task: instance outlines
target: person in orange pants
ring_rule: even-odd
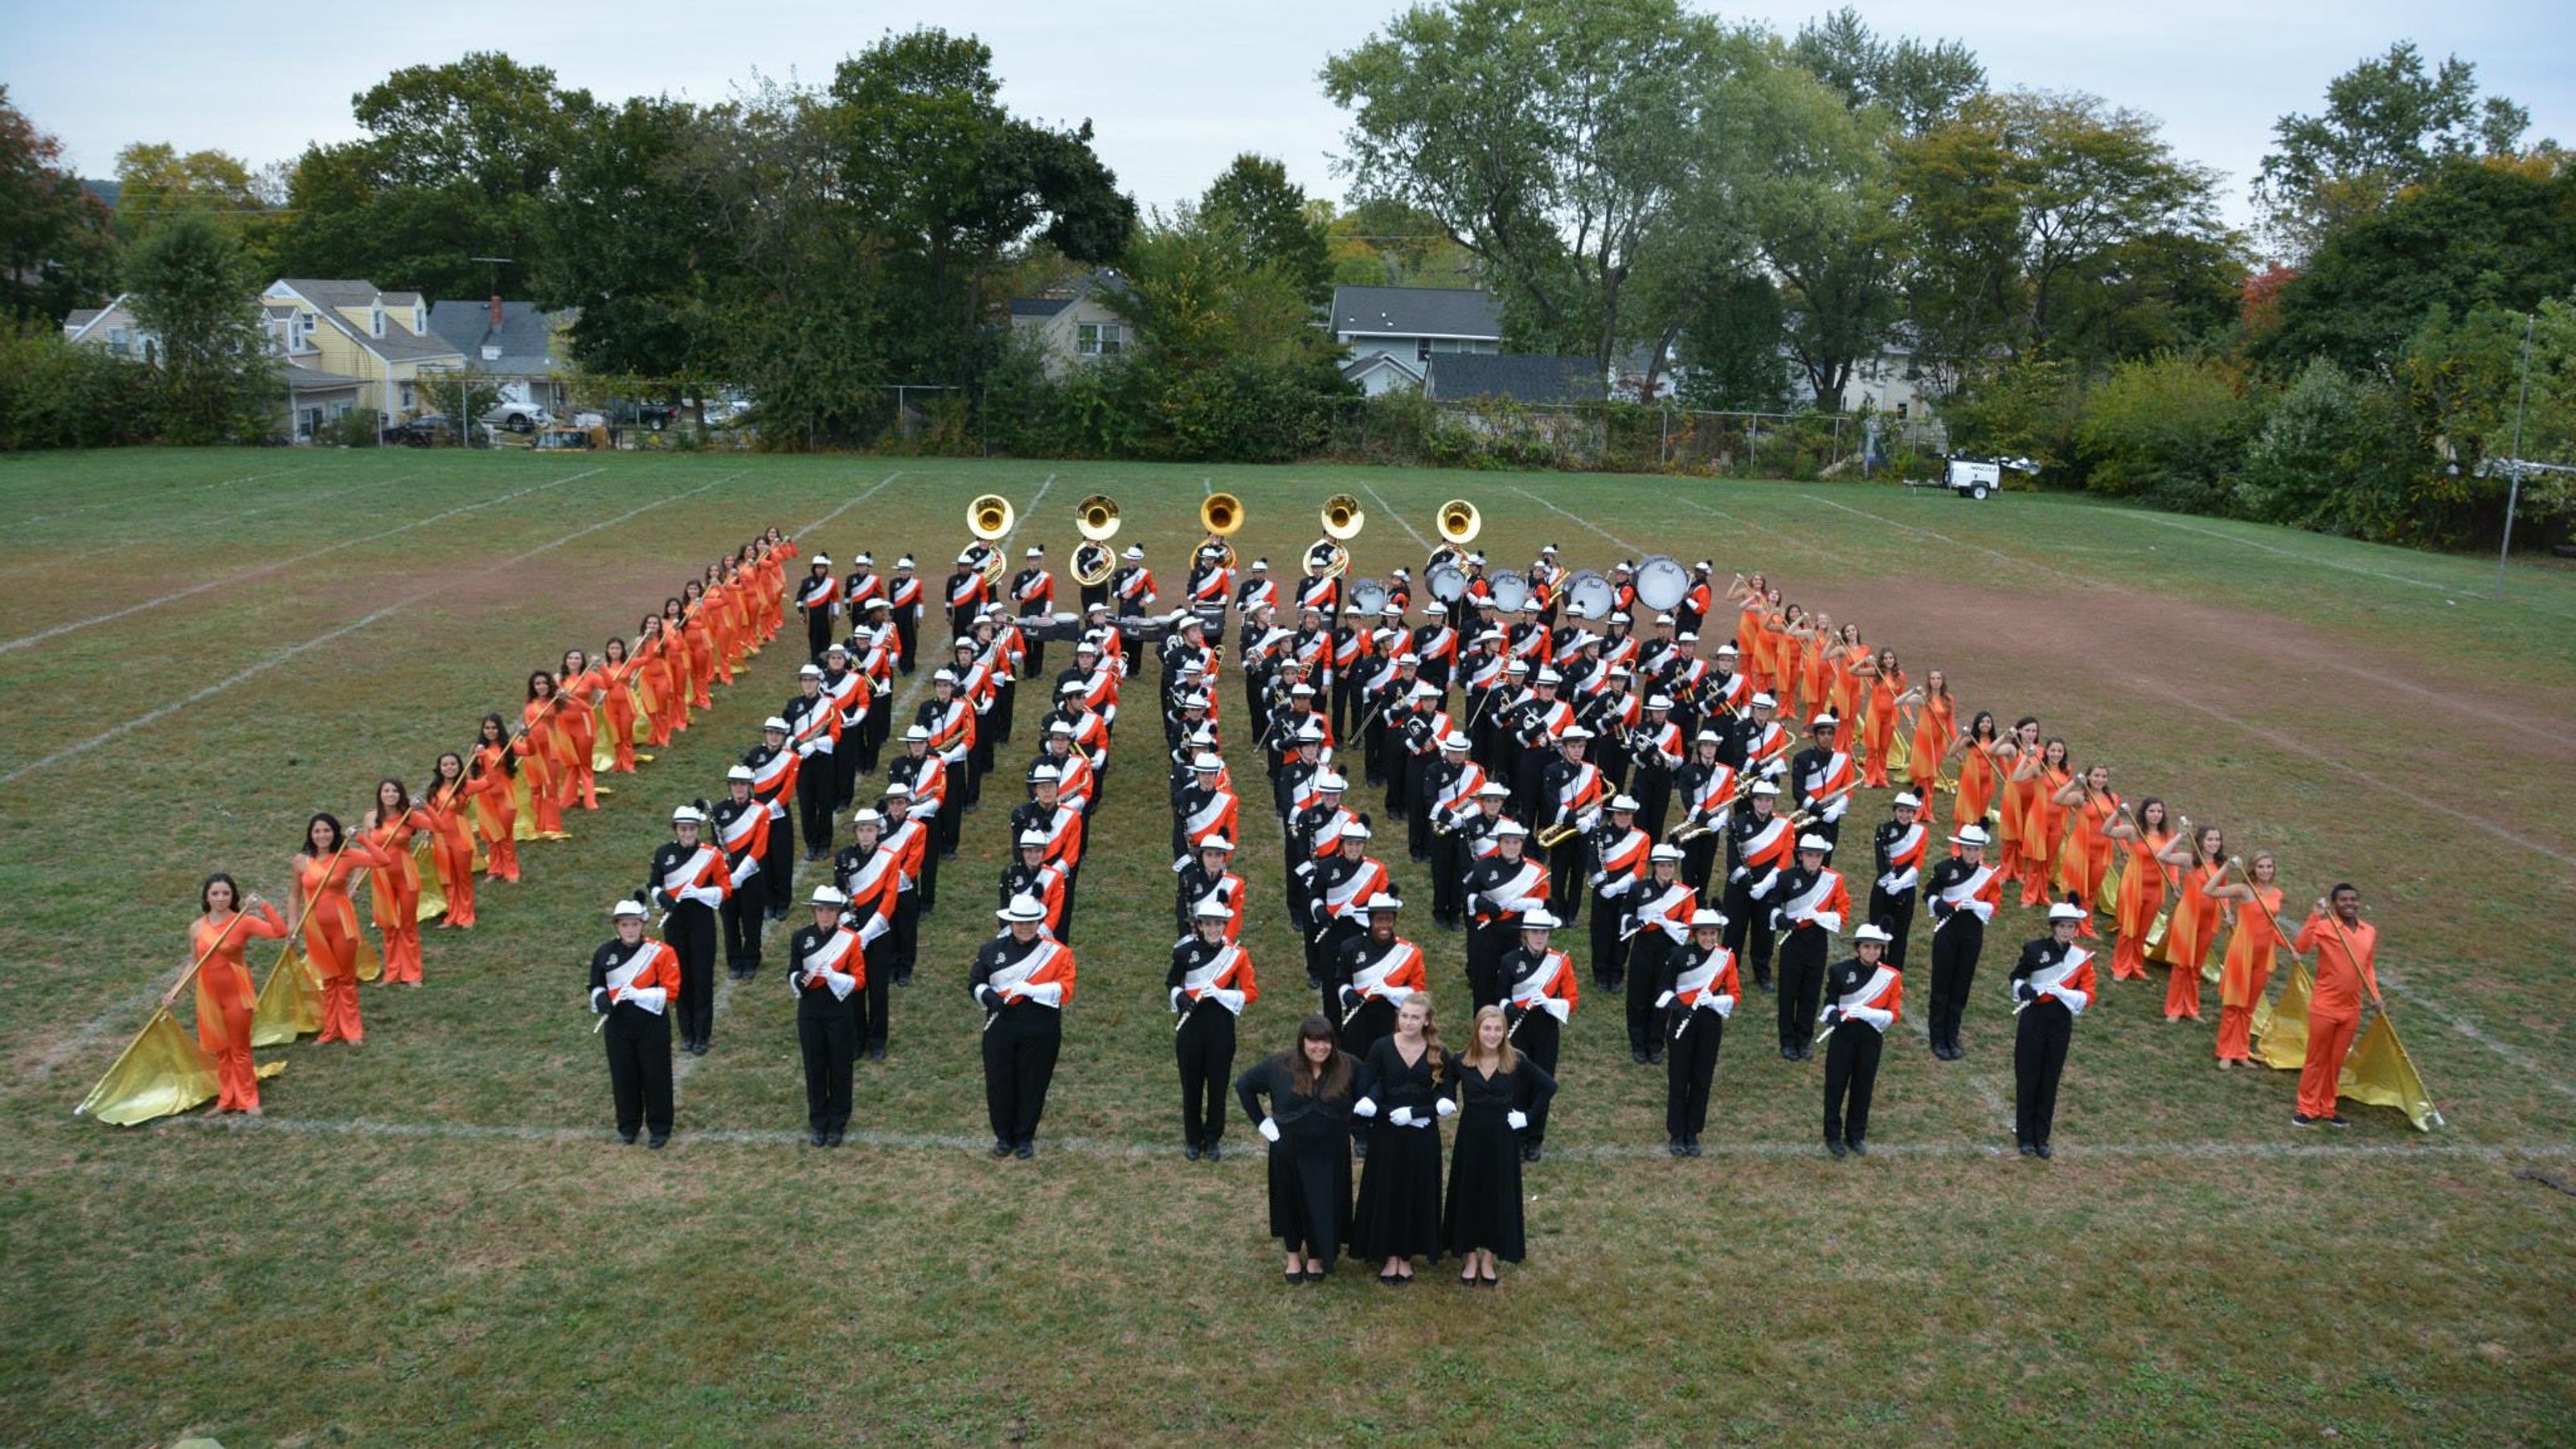
[[[2109,788],[2110,766],[2096,763],[2058,788],[2053,798],[2070,824],[2060,855],[2060,880],[2070,898],[2086,909],[2077,931],[2078,939],[2095,937],[2092,918],[2108,876],[2114,843],[2107,828],[2119,815],[2122,800]]]
[[[2026,867],[2022,877],[2022,905],[2033,908],[2047,905],[2054,895],[2068,823],[2066,808],[2057,802],[2057,794],[2074,780],[2068,747],[2063,737],[2050,737],[2039,753],[2017,762],[2016,775],[2026,790],[2026,809],[2020,834],[2020,846]]]
[[[2384,1006],[2375,975],[2376,928],[2361,919],[2359,890],[2350,883],[2339,883],[2314,908],[2292,945],[2296,952],[2315,952],[2315,988],[2310,1002],[2307,1046],[2293,1125],[2311,1126],[2321,1121],[2338,1128],[2351,1125],[2335,1108],[2341,1068],[2360,1025],[2362,993],[2366,988],[2371,1004]]]
[[[561,698],[553,675],[540,669],[529,674],[521,731],[511,746],[523,760],[529,786],[529,802],[538,838],[550,838],[563,834],[562,812],[569,786],[561,712]]]
[[[692,708],[702,710],[712,708],[711,689],[714,679],[716,649],[713,622],[708,609],[704,585],[694,578],[684,585],[682,597],[683,611],[679,623],[689,656],[689,697]]]
[[[363,1043],[355,970],[360,928],[350,893],[350,880],[359,869],[381,869],[391,864],[388,856],[364,840],[347,836],[334,816],[317,812],[309,821],[304,846],[292,860],[291,904],[300,927],[306,954],[322,980],[323,1004],[319,1042],[346,1041],[355,1046]]]
[[[1997,799],[2000,772],[1996,763],[1996,752],[2002,744],[1993,712],[1981,710],[1973,716],[1967,731],[1957,737],[1951,749],[1961,757],[1953,795],[1952,834],[1972,823],[1984,829]]]
[[[520,758],[511,746],[502,717],[496,713],[483,718],[479,744],[467,769],[465,791],[474,801],[476,832],[484,843],[487,879],[517,882],[520,876],[515,837],[517,810],[514,787]]]
[[[604,727],[608,730],[613,750],[612,772],[634,773],[636,766],[633,731],[640,714],[633,685],[642,667],[642,661],[631,656],[624,637],[612,636],[604,643],[602,659],[594,671],[602,694],[601,711]]]
[[[386,858],[388,864],[369,873],[372,915],[383,942],[383,983],[421,984],[421,947],[418,920],[420,878],[410,844],[420,825],[406,789],[398,780],[387,778],[379,782],[376,805],[362,819],[360,838]]]
[[[2277,861],[2269,850],[2253,856],[2249,878],[2213,887],[2209,894],[2233,905],[2236,917],[2226,947],[2221,979],[2222,1005],[2215,1056],[2222,1069],[2251,1064],[2250,1032],[2255,1004],[2261,1000],[2275,960],[2275,950],[2286,934],[2276,918],[2284,895],[2277,885]]]
[[[657,749],[668,747],[676,729],[686,727],[676,704],[679,686],[670,653],[669,636],[660,615],[646,615],[640,622],[636,646],[638,694],[648,726],[648,744]]]
[[[555,681],[563,702],[560,710],[564,744],[563,756],[569,775],[566,793],[567,805],[577,804],[583,810],[597,810],[594,758],[599,719],[595,709],[603,686],[602,673],[594,668],[586,651],[577,647],[566,649]]]
[[[669,596],[664,603],[660,635],[672,672],[674,690],[673,705],[675,731],[685,731],[690,725],[690,711],[699,691],[694,652],[687,635],[687,612],[680,596]]]
[[[254,895],[243,901],[232,876],[219,872],[209,876],[201,889],[201,916],[190,928],[191,962],[196,964],[196,1027],[200,1046],[215,1059],[218,1076],[216,1111],[261,1115],[257,1078],[251,1054],[252,1021],[257,995],[244,957],[251,939],[282,939],[289,931],[274,905]]]
[[[463,758],[454,752],[443,752],[435,763],[432,782],[415,811],[431,835],[433,864],[448,906],[441,927],[470,928],[476,925],[470,805]]]
[[[2162,907],[2171,870],[2159,858],[2174,838],[2163,801],[2157,797],[2145,797],[2134,810],[2115,817],[2105,830],[2126,852],[2116,906],[2117,939],[2112,959],[2114,980],[2147,978],[2144,950],[2145,936]]]
[[[2221,905],[2209,892],[2226,881],[2230,864],[2226,855],[2223,831],[2214,826],[2193,827],[2187,815],[2181,819],[2184,836],[2170,841],[2159,855],[2160,862],[2179,871],[2177,899],[2169,917],[2165,946],[2171,969],[2164,1013],[2167,1021],[2200,1020],[2202,966],[2217,935]]]

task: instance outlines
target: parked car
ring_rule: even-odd
[[[626,399],[610,399],[600,410],[606,422],[616,427],[637,426],[653,432],[664,431],[681,417],[681,410],[677,404],[638,401]]]
[[[503,401],[481,417],[481,421],[501,426],[512,432],[527,433],[551,425],[554,419],[548,410],[536,404],[511,401]]]
[[[453,420],[443,413],[430,413],[416,416],[386,429],[385,436],[386,443],[417,447],[448,446],[459,442],[458,433]]]
[[[752,407],[752,399],[739,391],[725,391],[707,398],[703,407],[703,420],[708,427],[723,427],[731,424]]]
[[[532,445],[535,451],[568,451],[607,450],[611,445],[605,426],[595,424],[587,427],[548,427],[537,433]]]

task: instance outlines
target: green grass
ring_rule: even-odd
[[[2490,565],[2046,496],[1971,505],[1882,487],[1380,471],[693,457],[562,462],[519,455],[132,452],[0,459],[0,645],[0,683],[0,954],[10,991],[0,1036],[0,1443],[601,1443],[1323,1441],[1392,1433],[1570,1442],[2247,1442],[2565,1443],[2576,1431],[2569,1243],[2576,1202],[2516,1173],[2576,1178],[2576,1039],[2559,1011],[2576,889],[2576,577],[2520,566],[2497,604]],[[2121,777],[2282,856],[2293,899],[2344,876],[2369,893],[2409,1042],[2450,1127],[2428,1139],[2385,1110],[2328,1139],[2292,1133],[2287,1076],[2212,1071],[2208,1028],[2167,1028],[2155,988],[2122,984],[2079,1026],[2053,1165],[2011,1157],[2009,1029],[1998,984],[2025,913],[1995,931],[1961,1063],[1936,1065],[1901,1028],[1882,1077],[1871,1161],[1834,1164],[1815,1151],[1818,1074],[1762,1052],[1764,997],[1749,1002],[1720,1065],[1707,1160],[1661,1156],[1661,1075],[1626,1063],[1616,1002],[1587,1000],[1572,1024],[1549,1160],[1530,1174],[1533,1261],[1498,1294],[1463,1299],[1435,1266],[1410,1294],[1348,1280],[1287,1295],[1262,1230],[1259,1156],[1184,1164],[1161,983],[1170,936],[1164,819],[1150,719],[1124,735],[1082,889],[1080,986],[1036,1164],[986,1161],[974,1010],[959,987],[1000,860],[1000,800],[971,818],[885,1064],[862,1064],[852,1147],[806,1150],[790,1003],[774,972],[731,996],[663,1154],[614,1146],[598,1049],[576,990],[606,902],[637,879],[671,802],[705,793],[790,687],[792,649],[769,649],[708,716],[558,844],[528,846],[526,884],[485,889],[481,930],[428,933],[426,989],[368,991],[366,1049],[286,1048],[265,1123],[106,1129],[69,1112],[178,967],[198,877],[222,867],[274,896],[307,812],[356,813],[379,774],[412,779],[563,647],[624,631],[708,555],[771,522],[793,530],[901,474],[808,539],[834,553],[913,551],[943,575],[974,493],[1011,496],[1062,566],[1077,498],[1112,493],[1172,595],[1206,487],[1245,497],[1243,547],[1287,569],[1338,490],[1370,508],[1359,572],[1415,565],[1441,499],[1474,498],[1498,564],[1555,541],[1579,564],[1634,546],[1758,568],[2004,715],[2032,712]],[[1305,997],[1278,910],[1276,837],[1246,814],[1264,999],[1247,1017],[1247,1055],[1286,1036]],[[1455,941],[1418,922],[1451,1010],[1464,1000]],[[1238,774],[1258,778],[1232,679],[1224,695]],[[270,571],[94,625],[62,627],[261,568]]]

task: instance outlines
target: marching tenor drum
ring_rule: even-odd
[[[1434,598],[1446,604],[1455,604],[1466,594],[1468,583],[1467,574],[1453,561],[1434,562],[1427,568],[1425,576],[1426,587]]]

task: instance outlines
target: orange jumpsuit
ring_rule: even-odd
[[[690,662],[690,699],[694,709],[712,708],[711,688],[715,664],[715,642],[707,606],[702,595],[700,604],[686,614],[683,631]]]
[[[2146,935],[2162,907],[2167,885],[2167,866],[2154,857],[2173,838],[2170,832],[2146,829],[2143,840],[2124,840],[2117,843],[2129,853],[2124,863],[2117,907],[2118,940],[2113,953],[2113,979],[2144,979],[2148,976],[2143,952]]]
[[[2030,822],[2030,797],[2036,786],[2036,780],[2011,778],[2024,758],[2018,754],[2005,761],[1998,761],[2000,813],[1995,835],[1995,858],[1999,876],[2007,882],[2018,880],[2029,866],[2024,854],[2022,837]]]
[[[2057,872],[2068,811],[2055,802],[2055,793],[2071,781],[2071,771],[2043,764],[2027,784],[2028,796],[2021,837],[2024,866],[2022,904],[2026,907],[2044,906],[2048,902]]]
[[[1822,635],[1813,635],[1799,642],[1800,668],[1804,688],[1803,705],[1798,717],[1802,722],[1814,713],[1824,712],[1829,706],[1834,682],[1833,648]]]
[[[656,635],[653,640],[640,645],[636,660],[640,696],[648,726],[648,743],[657,749],[669,746],[675,730],[686,726],[679,709],[680,689],[673,665],[671,652],[664,643],[666,635]]]
[[[2108,823],[2120,813],[2119,797],[2108,790],[2091,795],[2070,810],[2060,807],[2072,823],[2060,853],[2060,879],[2065,889],[2076,895],[2088,911],[2078,930],[2079,937],[2094,937],[2092,914],[2108,872],[2114,841],[2104,833]]]
[[[692,652],[684,628],[665,617],[662,634],[663,652],[671,671],[673,692],[670,705],[674,731],[685,731],[691,723],[690,708],[698,689]]]
[[[360,833],[360,838],[386,858],[387,864],[370,872],[371,912],[383,941],[383,982],[421,981],[421,944],[418,920],[420,885],[417,862],[409,846],[417,828],[407,816]]]
[[[353,1043],[364,1040],[358,1005],[356,966],[359,926],[349,887],[351,878],[359,869],[384,869],[392,860],[361,836],[353,836],[336,857],[300,855],[295,860],[296,878],[301,887],[304,904],[303,937],[306,955],[320,976],[323,991],[322,1022],[317,1041],[325,1043],[341,1039]]]
[[[1864,785],[1869,788],[1890,788],[1891,782],[1887,767],[1898,725],[1897,699],[1906,689],[1905,677],[1900,669],[1892,676],[1871,677],[1863,732],[1865,756]]]
[[[479,776],[469,776],[465,789],[474,802],[475,828],[484,845],[487,878],[517,882],[520,876],[515,837],[517,811],[513,775],[503,767],[500,746],[485,745],[477,749],[475,761],[484,766]]]
[[[1739,617],[1735,640],[1739,656],[1739,667],[1749,678],[1752,690],[1768,691],[1767,659],[1764,654],[1765,636],[1762,627],[1764,605],[1761,601],[1748,599],[1739,604]]]
[[[559,710],[548,700],[531,700],[523,708],[524,730],[512,748],[523,760],[522,768],[528,777],[530,807],[534,815],[534,827],[540,838],[563,832],[562,812],[569,784]]]
[[[416,808],[431,837],[432,861],[447,902],[446,925],[467,929],[475,925],[475,909],[472,838],[465,813],[469,808],[464,790],[435,787]]]
[[[2182,872],[2179,896],[2169,920],[2165,944],[2171,967],[2165,1010],[2165,1018],[2200,1020],[2201,967],[2216,937],[2221,903],[2206,892],[2223,878],[2227,867],[2224,861],[2188,868]]]
[[[193,924],[190,933],[192,957],[202,961],[196,979],[196,1027],[200,1046],[215,1059],[219,1086],[217,1111],[254,1111],[260,1104],[251,1040],[256,991],[244,957],[252,938],[278,939],[288,934],[286,925],[273,903],[261,902],[259,916],[239,912],[220,925],[207,915]]]
[[[1925,802],[1927,820],[1942,763],[1955,739],[1955,701],[1946,696],[1936,698],[1927,696],[1918,710],[1909,768],[1913,792]]]
[[[563,753],[567,772],[566,805],[577,802],[584,810],[597,810],[594,758],[598,723],[591,695],[604,686],[603,670],[593,665],[581,673],[557,681],[565,700],[557,712],[565,747]]]
[[[1969,824],[1983,824],[1992,807],[1998,771],[1988,748],[1972,740],[1961,758],[1952,814],[1953,832]]]
[[[635,772],[634,729],[639,713],[632,686],[643,666],[642,661],[631,656],[622,664],[601,664],[595,671],[604,695],[601,706],[612,743],[614,757],[612,768],[615,773]]]
[[[2375,1002],[2381,994],[2375,979],[2376,928],[2366,922],[2348,926],[2337,919],[2312,913],[2293,943],[2294,951],[2315,951],[2315,988],[2310,1002],[2307,1050],[2300,1079],[2297,1111],[2312,1118],[2330,1118],[2334,1113],[2341,1068],[2358,1028],[2363,988]]]
[[[2262,999],[2281,934],[2274,924],[2283,895],[2279,888],[2251,885],[2256,900],[2238,905],[2236,921],[2228,940],[2221,978],[2222,1008],[2216,1046],[2218,1060],[2250,1063],[2250,1028],[2255,1004]]]

